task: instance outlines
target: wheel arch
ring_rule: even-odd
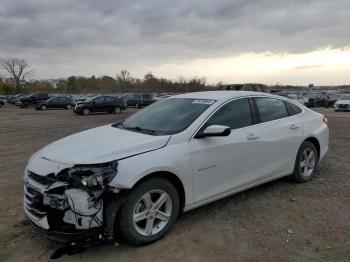
[[[306,138],[303,142],[307,141],[312,143],[316,147],[317,153],[317,159],[318,157],[317,161],[320,157],[320,144],[317,138],[313,136],[309,136],[311,137]]]
[[[182,212],[184,208],[185,204],[186,197],[185,194],[185,190],[182,182],[178,176],[171,172],[167,171],[157,171],[144,176],[135,183],[132,188],[134,188],[145,181],[154,178],[162,178],[167,180],[172,183],[175,187],[178,193],[180,201],[180,212]]]
[[[140,184],[150,179],[155,178],[163,178],[171,182],[175,187],[179,195],[180,203],[180,212],[184,211],[185,201],[185,192],[183,184],[179,177],[173,173],[168,171],[157,171],[148,174],[139,179],[130,189],[123,189],[117,194],[112,196],[106,203],[105,207],[104,218],[105,222],[104,229],[107,234],[107,237],[111,239],[116,238],[117,240],[122,239],[120,229],[118,226],[120,219],[120,211],[122,207],[127,200],[129,192],[131,190]]]

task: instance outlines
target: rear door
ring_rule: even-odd
[[[294,114],[288,113],[288,109],[284,100],[276,98],[266,97],[256,97],[254,100],[258,115],[259,123],[260,141],[263,151],[263,153],[259,159],[257,164],[259,165],[262,173],[262,178],[276,177],[292,173],[294,166],[295,158],[300,145],[303,140],[303,126],[299,122],[299,118],[298,114]]]
[[[109,111],[113,111],[116,106],[117,106],[115,98],[111,97],[105,97],[105,110]]]
[[[136,102],[135,97],[134,99],[135,94],[128,94],[126,97],[128,107],[129,106],[135,106]]]
[[[223,125],[231,127],[231,135],[223,137],[215,137],[195,138],[190,141],[189,146],[191,155],[193,179],[194,179],[194,189],[195,201],[198,203],[228,194],[234,190],[249,184],[259,179],[260,175],[259,167],[255,164],[260,155],[261,149],[259,143],[259,130],[254,124],[254,120],[251,111],[251,104],[247,98],[241,98],[227,103],[215,112],[204,125],[201,129],[202,130],[211,125]]]

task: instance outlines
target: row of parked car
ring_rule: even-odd
[[[52,108],[74,109],[74,112],[86,115],[95,112],[113,112],[118,113],[124,110],[128,107],[135,107],[137,108],[147,106],[155,102],[166,98],[175,94],[136,93],[127,93],[104,95],[89,94],[69,95],[50,95],[47,93],[33,93],[31,94],[21,94],[13,96],[0,96],[0,107],[6,101],[11,104],[15,104],[23,108],[33,106],[38,109],[45,110]],[[275,94],[286,97],[296,101],[308,107],[333,107],[337,111],[350,111],[350,93],[344,93],[324,92],[314,91],[310,92],[304,91],[283,91],[281,92],[275,92]]]
[[[63,109],[73,109],[75,113],[80,114],[87,115],[94,112],[98,112],[119,113],[129,107],[134,107],[138,108],[143,107],[170,96],[170,94],[133,93],[123,94],[99,95],[94,94],[74,95],[50,95],[47,93],[34,93],[27,95],[20,94],[18,95],[6,97],[7,103],[14,104],[22,108],[34,107],[39,110],[56,109],[62,108]]]
[[[300,103],[308,107],[324,107],[326,108],[333,107],[335,111],[350,111],[350,93],[330,92],[324,92],[314,91],[310,92],[304,91],[283,91],[274,93],[281,96],[287,97]]]

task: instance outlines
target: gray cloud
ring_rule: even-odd
[[[319,0],[279,0],[221,0],[217,1],[207,0],[150,0],[146,1],[108,0],[103,1],[89,0],[85,1],[63,0],[58,1],[50,0],[1,0],[0,5],[0,56],[21,55],[32,61],[39,69],[41,76],[53,76],[93,72],[97,68],[108,71],[117,71],[124,67],[141,72],[143,68],[158,64],[201,58],[220,57],[238,54],[244,52],[279,52],[300,53],[326,47],[341,48],[349,45],[350,18],[350,1],[344,0],[323,1]],[[121,68],[108,69],[112,66]]]

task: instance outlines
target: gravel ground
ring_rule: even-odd
[[[350,261],[350,113],[336,113],[329,109],[320,110],[328,116],[331,131],[330,150],[323,162],[319,164],[314,180],[304,184],[296,184],[285,178],[255,188],[183,214],[168,235],[163,239],[151,245],[137,248],[123,244],[117,247],[110,245],[91,249],[81,254],[62,257],[62,261],[163,261],[296,261]],[[32,109],[20,109],[7,104],[0,111],[0,211],[1,215],[0,232],[0,261],[47,261],[57,246],[46,240],[45,235],[29,223],[24,217],[22,209],[23,191],[23,170],[29,157],[36,151],[47,144],[67,135],[90,128],[117,121],[127,116],[136,110],[130,109],[120,115],[106,114],[87,116],[78,116],[69,111],[63,110],[36,111]]]

